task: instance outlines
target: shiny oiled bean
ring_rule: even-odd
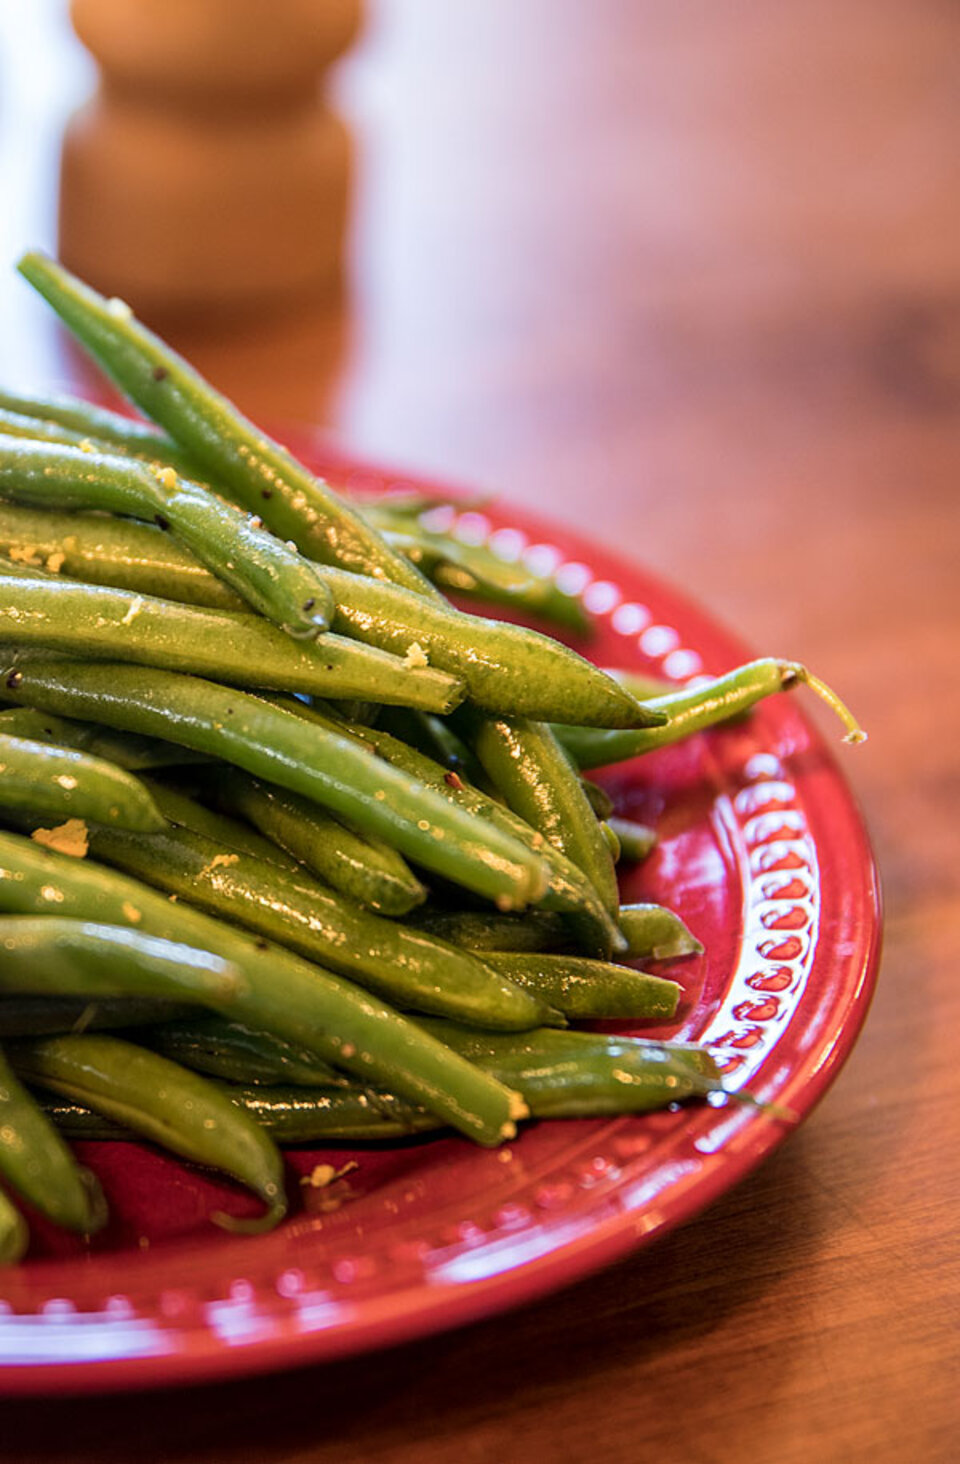
[[[151,425],[77,398],[29,395],[0,388],[0,410],[32,425],[71,433],[72,437],[54,438],[48,440],[87,442],[120,450],[132,456],[174,467],[184,476],[196,476],[200,468],[171,439]]]
[[[569,948],[571,941],[570,926],[562,914],[540,909],[527,911],[520,916],[488,910],[462,911],[428,908],[411,915],[410,923],[452,944],[479,952],[531,952],[564,950]]]
[[[226,1098],[214,1084],[162,1057],[114,1036],[84,1034],[18,1041],[9,1048],[11,1060],[21,1077],[85,1105],[188,1160],[223,1171],[253,1190],[266,1205],[266,1213],[254,1222],[216,1213],[215,1222],[232,1231],[259,1232],[277,1225],[286,1213],[282,1157],[262,1126]]]
[[[73,749],[5,735],[0,731],[0,807],[66,820],[72,818],[146,832],[156,832],[163,828],[164,820],[150,793],[139,780],[111,763]]]
[[[259,860],[274,864],[305,879],[309,877],[307,871],[293,858],[246,823],[210,808],[175,788],[153,779],[146,782],[158,807],[167,822],[218,843],[222,848],[251,855]],[[220,777],[221,768],[217,768],[215,776]]]
[[[674,912],[655,904],[637,903],[622,906],[619,915],[620,927],[628,942],[630,958],[670,959],[703,953],[703,945]]]
[[[4,1051],[0,1050],[0,1176],[10,1188],[56,1224],[82,1234],[90,1234],[101,1228],[106,1218],[106,1204],[94,1176],[81,1168],[55,1128],[20,1082]]]
[[[50,1035],[91,1030],[113,1029],[181,1020],[191,1010],[186,1004],[150,998],[84,998],[0,995],[0,1038]]]
[[[244,853],[224,851],[223,845],[180,828],[147,837],[127,837],[103,830],[90,831],[92,855],[188,903],[254,931],[357,982],[405,1010],[431,1012],[492,1029],[522,1030],[548,1023],[550,1003],[500,977],[470,953],[366,911],[333,892]]]
[[[676,1015],[681,988],[676,982],[613,964],[564,954],[488,953],[484,956],[487,963],[512,982],[537,995],[545,1003],[573,1020],[647,1020],[668,1021]]]
[[[330,593],[307,559],[263,529],[261,521],[246,514],[201,485],[178,477],[173,468],[159,468],[130,458],[0,435],[0,495],[34,507],[106,511],[156,523],[182,541],[201,561],[254,608],[295,636],[312,637],[329,626],[331,613]]]
[[[245,602],[166,532],[154,525],[103,515],[36,509],[0,501],[0,552],[15,563],[62,574],[68,578],[217,609],[245,610]]]
[[[274,784],[265,783],[235,768],[224,767],[216,774],[215,785],[222,806],[243,816],[271,842],[281,858],[283,850],[339,892],[369,908],[389,917],[401,917],[423,902],[427,891],[400,854],[381,840],[364,835],[341,819],[336,819],[316,804]]]
[[[382,1001],[345,980],[265,941],[169,900],[141,883],[90,862],[57,856],[18,836],[0,833],[0,909],[24,915],[56,910],[58,916],[136,928],[139,932],[174,938],[200,950],[215,950],[243,979],[219,994],[215,984],[202,998],[207,1007],[309,1048],[322,1058],[355,1074],[361,1080],[390,1088],[444,1117],[445,1121],[482,1144],[495,1144],[512,1135],[516,1119],[525,1114],[515,1095],[456,1056]],[[184,989],[174,975],[165,990],[151,989],[149,994],[180,997]],[[26,989],[36,993],[46,967],[31,971],[32,985]],[[108,986],[95,994],[116,995],[124,992]],[[61,976],[51,991],[69,990]]]
[[[241,1023],[211,1014],[201,1014],[157,1024],[136,1034],[136,1040],[187,1067],[230,1082],[332,1087],[348,1085],[352,1081],[304,1048],[269,1034],[255,1031]]]
[[[305,554],[420,589],[430,586],[405,558],[385,545],[381,536],[279,445],[260,431],[182,359],[119,304],[106,300],[44,254],[35,251],[24,254],[17,267],[131,400],[237,498],[266,522],[279,538],[293,540]]]
[[[311,726],[307,730],[301,717],[270,702],[199,678],[116,663],[50,661],[18,664],[2,682],[9,698],[63,715],[84,717],[129,731],[172,739],[196,750],[217,755],[251,773],[310,798],[391,844],[410,858],[496,902],[519,908],[543,894],[549,876],[545,862],[511,835],[464,810],[365,751],[355,739]]]
[[[6,575],[0,569],[0,642],[164,668],[254,688],[261,687],[337,698],[358,695],[375,686],[380,699],[422,706],[431,711],[448,711],[463,698],[462,682],[432,668],[408,668],[400,658],[331,634],[311,643],[298,642],[258,615],[186,606],[179,602],[66,580]]]
[[[130,772],[187,765],[205,764],[208,760],[205,756],[172,743],[131,733],[125,733],[93,723],[62,717],[30,707],[15,707],[0,711],[0,734],[73,748],[104,760]],[[0,679],[0,701],[4,697],[5,683]],[[10,666],[6,675],[15,675],[15,670]]]

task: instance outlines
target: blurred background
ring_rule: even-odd
[[[357,455],[497,494],[566,522],[684,586],[760,651],[806,660],[843,693],[872,734],[842,765],[865,807],[887,887],[885,977],[853,1062],[797,1140],[706,1219],[619,1270],[520,1317],[527,1383],[504,1374],[501,1322],[409,1351],[399,1423],[373,1418],[350,1458],[404,1459],[422,1420],[422,1379],[449,1401],[451,1457],[508,1457],[517,1418],[555,1438],[558,1460],[591,1457],[596,1418],[613,1419],[627,1459],[640,1439],[687,1444],[676,1457],[716,1458],[698,1421],[709,1414],[726,1457],[885,1459],[909,1419],[956,1438],[956,1402],[943,1361],[955,1336],[957,1184],[939,1156],[957,1151],[956,970],[960,952],[960,687],[955,671],[960,612],[960,333],[960,7],[934,0],[363,0],[76,0],[74,16],[102,71],[71,32],[64,0],[0,1],[0,379],[20,388],[98,390],[88,369],[10,267],[25,245],[54,248],[135,305],[249,414],[276,427],[309,424]],[[683,1371],[711,1378],[711,1401],[677,1417]],[[593,1368],[595,1306],[616,1338]],[[290,1449],[303,1440],[290,1382]],[[817,1422],[831,1431],[827,1452],[809,1446]],[[743,1296],[742,1275],[764,1278],[756,1295]]]

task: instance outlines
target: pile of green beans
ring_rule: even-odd
[[[72,401],[0,390],[0,1265],[20,1259],[30,1240],[17,1198],[65,1229],[91,1236],[104,1224],[109,1198],[71,1152],[67,1137],[138,1136],[245,1186],[262,1204],[256,1218],[210,1217],[230,1229],[267,1229],[287,1213],[279,1143],[371,1143],[446,1128],[487,1146],[513,1139],[520,1120],[635,1112],[724,1091],[711,1053],[691,1045],[569,1030],[576,1020],[670,1023],[684,998],[678,975],[635,965],[699,955],[701,943],[674,913],[655,905],[620,906],[615,862],[648,857],[657,834],[629,821],[582,771],[671,743],[804,680],[833,702],[854,740],[862,734],[830,692],[793,662],[758,661],[701,688],[679,690],[609,674],[539,631],[455,610],[445,589],[586,634],[590,618],[553,584],[423,524],[429,498],[350,505],[256,428],[118,302],[105,300],[43,255],[28,253],[19,268],[150,422]]]

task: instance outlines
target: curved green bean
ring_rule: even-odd
[[[270,1034],[256,1031],[239,1022],[229,1020],[214,1014],[204,1014],[159,1023],[136,1035],[136,1039],[176,1062],[224,1081],[272,1085],[279,1084],[327,1088],[350,1085],[351,1080],[304,1048]]]
[[[544,860],[512,836],[460,808],[366,752],[356,740],[311,726],[307,736],[301,717],[266,700],[193,677],[116,663],[20,662],[1,679],[8,697],[56,713],[90,718],[124,730],[172,739],[196,750],[215,754],[255,775],[298,792],[381,837],[406,856],[496,902],[518,908],[543,894],[548,876]]]
[[[182,476],[195,477],[200,470],[195,460],[191,459],[167,436],[150,424],[73,397],[23,394],[0,388],[0,410],[36,427],[45,426],[73,434],[72,438],[48,439],[67,441],[91,441],[142,459],[175,467]]]
[[[93,723],[62,717],[30,707],[8,707],[0,712],[0,734],[24,738],[33,741],[70,747],[100,758],[129,772],[207,763],[206,757],[172,743],[122,732]],[[0,701],[4,697],[5,683],[0,678]]]
[[[454,911],[432,908],[413,913],[412,922],[416,927],[452,944],[479,952],[535,952],[564,950],[570,946],[570,930],[568,922],[560,913],[538,909],[526,911],[520,916],[489,910]]]
[[[228,850],[247,854],[267,863],[276,865],[305,879],[309,877],[306,870],[297,861],[246,823],[214,810],[177,789],[152,779],[146,782],[162,815],[169,823],[211,840]],[[221,775],[218,767],[215,776]]]
[[[39,251],[26,252],[17,265],[22,275],[33,285],[129,398],[248,508],[262,517],[280,539],[295,541],[303,553],[424,591],[432,587],[403,556],[390,549],[369,525],[281,447],[258,429],[184,361],[139,322],[121,302],[108,301]]]
[[[90,831],[91,850],[95,857],[214,915],[243,926],[357,982],[405,1010],[434,1013],[492,1029],[521,1030],[548,1024],[550,1005],[532,994],[529,981],[522,991],[482,963],[476,956],[365,910],[337,894],[242,852],[224,852],[223,845],[179,827],[146,837],[127,837],[103,830]]]
[[[141,883],[91,863],[52,854],[20,836],[0,833],[0,909],[26,915],[55,909],[60,916],[123,926],[175,939],[200,950],[213,949],[240,974],[241,982],[218,994],[216,987],[204,995],[202,1003],[214,1010],[290,1040],[368,1082],[387,1087],[441,1115],[445,1121],[482,1144],[496,1144],[513,1135],[515,1121],[525,1113],[516,1096],[457,1056],[387,1005],[351,983],[266,942],[162,896]],[[180,997],[183,989],[172,981],[168,991],[148,993]],[[44,968],[32,975],[34,993]],[[123,994],[110,987],[96,994]]]
[[[80,1234],[90,1234],[103,1227],[106,1219],[106,1204],[98,1183],[91,1173],[81,1168],[56,1129],[21,1083],[4,1051],[0,1050],[0,1176],[10,1188],[56,1224]]]
[[[263,782],[233,767],[224,767],[217,772],[215,785],[222,807],[243,815],[279,853],[284,851],[339,892],[384,916],[397,917],[407,914],[426,899],[426,890],[399,853],[381,840],[364,835],[340,819],[336,819],[316,804],[276,785]]]
[[[215,1085],[161,1056],[116,1037],[99,1035],[61,1036],[16,1042],[9,1049],[11,1062],[21,1077],[83,1104],[186,1159],[225,1172],[254,1191],[267,1207],[264,1215],[252,1221],[215,1213],[214,1222],[235,1232],[258,1232],[276,1226],[286,1213],[282,1158],[273,1140],[258,1123],[226,1098]]]
[[[582,771],[631,758],[678,741],[690,735],[748,711],[765,697],[806,683],[836,712],[846,729],[845,742],[860,743],[867,737],[838,697],[802,665],[766,657],[744,665],[714,680],[652,699],[645,705],[667,718],[661,725],[633,730],[607,730],[559,725],[554,728],[560,741]]]
[[[670,1020],[676,1015],[681,989],[678,983],[614,964],[563,954],[487,952],[484,958],[488,965],[515,984],[537,995],[552,1008],[575,1020]]]
[[[201,485],[178,477],[173,468],[160,468],[125,457],[0,435],[0,495],[34,507],[106,511],[152,522],[171,533],[255,609],[296,637],[312,637],[331,625],[331,593],[310,562],[264,529],[261,520],[246,514]]]
[[[144,832],[156,832],[164,827],[164,820],[149,792],[137,778],[106,761],[72,749],[7,735],[0,732],[0,807],[64,819],[73,818]]]
[[[448,711],[462,699],[463,683],[430,667],[409,668],[400,658],[331,634],[311,643],[299,642],[257,615],[182,605],[178,602],[65,580],[5,575],[0,567],[0,642],[102,659],[130,661],[253,688],[262,687],[337,698],[361,695],[375,686],[379,699],[418,705],[432,711]]]

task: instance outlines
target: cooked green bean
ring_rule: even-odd
[[[11,1062],[21,1077],[87,1106],[186,1159],[225,1172],[254,1191],[267,1207],[264,1215],[253,1222],[217,1213],[212,1217],[221,1227],[237,1232],[255,1233],[276,1226],[286,1213],[282,1158],[273,1140],[258,1123],[229,1101],[215,1085],[161,1056],[116,1037],[101,1035],[72,1035],[20,1041],[9,1048]]]
[[[19,1211],[0,1188],[0,1266],[15,1264],[24,1256],[29,1243],[29,1233],[25,1221]]]
[[[10,1188],[56,1224],[81,1234],[90,1234],[101,1228],[106,1219],[106,1205],[98,1183],[91,1173],[81,1168],[55,1128],[20,1082],[6,1054],[0,1049],[0,1176]]]
[[[492,1029],[521,1030],[547,1024],[550,1005],[531,994],[528,981],[522,991],[467,952],[369,912],[329,890],[241,852],[224,852],[224,846],[179,827],[145,837],[127,837],[104,830],[90,831],[90,851],[96,857],[192,905],[258,933],[357,982],[405,1010],[433,1013]]]
[[[461,911],[428,908],[414,913],[410,922],[438,938],[476,952],[531,952],[564,950],[570,946],[570,929],[567,920],[559,913],[540,909],[525,911],[522,916],[501,913],[493,910]]]
[[[460,720],[485,771],[512,810],[578,867],[598,894],[608,913],[614,918],[620,905],[614,860],[581,782],[550,728],[524,719],[504,718],[477,718],[468,707]]]
[[[7,735],[0,732],[0,807],[66,819],[75,818],[127,829],[155,832],[164,827],[164,820],[150,793],[138,779],[109,762],[72,749]]]
[[[746,664],[703,685],[681,689],[653,699],[645,705],[667,717],[662,725],[625,731],[558,725],[555,729],[559,740],[583,771],[631,758],[667,745],[747,711],[765,697],[806,683],[837,713],[846,730],[844,741],[855,743],[862,742],[866,736],[842,702],[827,686],[800,664],[768,658]]]
[[[306,1049],[267,1033],[255,1031],[241,1023],[212,1014],[199,1014],[153,1025],[135,1035],[135,1040],[192,1069],[231,1082],[331,1087],[348,1085],[352,1081]]]
[[[277,865],[306,879],[307,871],[293,858],[246,823],[210,808],[175,788],[155,780],[147,780],[147,785],[162,815],[169,823],[216,842],[226,849],[247,854],[267,863]],[[214,776],[219,777],[222,767],[214,771]]]
[[[17,707],[0,710],[0,734],[71,747],[98,757],[130,772],[174,766],[205,764],[208,760],[204,755],[195,753],[176,744],[130,733],[125,733],[93,723],[62,717],[30,707]],[[0,701],[4,696],[4,682],[0,679]]]
[[[614,811],[614,803],[607,791],[598,784],[585,777],[580,777],[581,790],[588,801],[597,819],[603,821],[609,821]]]
[[[261,687],[339,698],[362,694],[374,685],[381,700],[404,702],[434,711],[448,711],[462,699],[462,684],[450,676],[427,667],[410,668],[398,657],[332,634],[310,643],[298,642],[261,617],[252,614],[201,608],[118,589],[90,586],[73,581],[5,575],[0,566],[0,641],[10,645],[42,648],[85,657],[130,661],[254,688]]]
[[[463,679],[474,705],[491,712],[615,728],[647,727],[660,721],[660,714],[652,714],[597,668],[566,646],[527,628],[467,614],[443,603],[428,602],[403,587],[327,566],[317,566],[317,572],[331,592],[335,604],[332,625],[337,632],[408,658],[413,665],[427,663]]]
[[[331,593],[310,562],[262,528],[262,521],[246,514],[201,485],[179,478],[173,468],[160,468],[125,457],[0,435],[0,495],[34,507],[105,511],[151,522],[170,532],[254,608],[296,637],[311,637],[331,625]]]
[[[0,1038],[38,1036],[165,1023],[181,1020],[190,1009],[186,1004],[148,998],[100,998],[89,1000],[84,998],[2,995],[0,999]]]
[[[156,526],[104,515],[36,509],[0,501],[0,553],[24,567],[44,569],[87,583],[104,585],[216,609],[243,610],[246,603],[167,533]]]
[[[630,959],[650,957],[657,959],[671,959],[694,954],[702,954],[704,947],[675,913],[659,905],[646,903],[622,905],[619,915],[620,927],[628,942]]]
[[[60,428],[75,435],[77,441],[89,441],[114,449],[118,448],[132,456],[174,467],[185,477],[196,476],[200,468],[170,438],[150,424],[92,404],[79,398],[26,395],[0,388],[0,409],[35,425],[46,424],[51,428]]]
[[[487,952],[484,958],[487,964],[515,984],[537,995],[552,1008],[575,1020],[648,1020],[667,1021],[675,1017],[681,989],[676,982],[614,964],[563,954]]]
[[[549,873],[543,859],[509,835],[397,771],[381,759],[373,759],[355,739],[311,726],[307,735],[301,717],[260,698],[193,677],[121,664],[22,660],[1,679],[8,697],[59,714],[87,717],[125,730],[173,739],[196,750],[216,754],[250,772],[315,800],[390,843],[406,856],[496,902],[519,907],[543,894]]]
[[[655,830],[632,820],[611,816],[608,820],[608,825],[619,844],[621,858],[627,862],[640,862],[648,857],[657,844],[657,835]]]
[[[262,433],[181,358],[141,324],[121,302],[108,301],[43,254],[32,250],[22,257],[17,267],[131,400],[207,470],[210,476],[267,523],[280,539],[294,541],[304,554],[408,585],[415,590],[429,589],[428,583],[404,557],[387,547],[377,532],[294,459],[290,453]]]
[[[375,997],[344,980],[262,940],[167,899],[141,883],[88,862],[51,854],[21,836],[0,833],[0,909],[25,915],[56,909],[58,916],[136,928],[143,933],[170,937],[201,950],[212,948],[241,975],[241,984],[219,995],[215,986],[202,1000],[210,1008],[301,1045],[368,1082],[388,1087],[444,1117],[445,1121],[482,1144],[496,1144],[513,1134],[515,1120],[525,1114],[515,1095],[475,1069]],[[179,998],[183,989],[172,977],[169,990],[149,992]],[[34,993],[45,968],[32,974]],[[69,990],[61,980],[52,990]],[[116,996],[116,988],[95,993]]]
[[[275,697],[270,700],[289,709],[293,715],[310,724],[349,737],[383,761],[430,788],[453,805],[470,811],[535,853],[546,848],[544,837],[507,808],[475,789],[459,777],[414,748],[376,727],[368,728],[345,723],[315,706],[308,706],[289,698]],[[582,873],[560,850],[549,850],[549,884],[539,900],[544,909],[566,911],[578,930],[580,940],[587,951],[606,957],[626,944],[593,888]]]
[[[384,915],[392,917],[403,916],[426,899],[426,890],[399,853],[381,840],[364,835],[343,820],[334,818],[316,804],[274,784],[266,783],[230,766],[219,769],[214,784],[222,806],[243,816],[280,851],[284,851],[342,894]]]

